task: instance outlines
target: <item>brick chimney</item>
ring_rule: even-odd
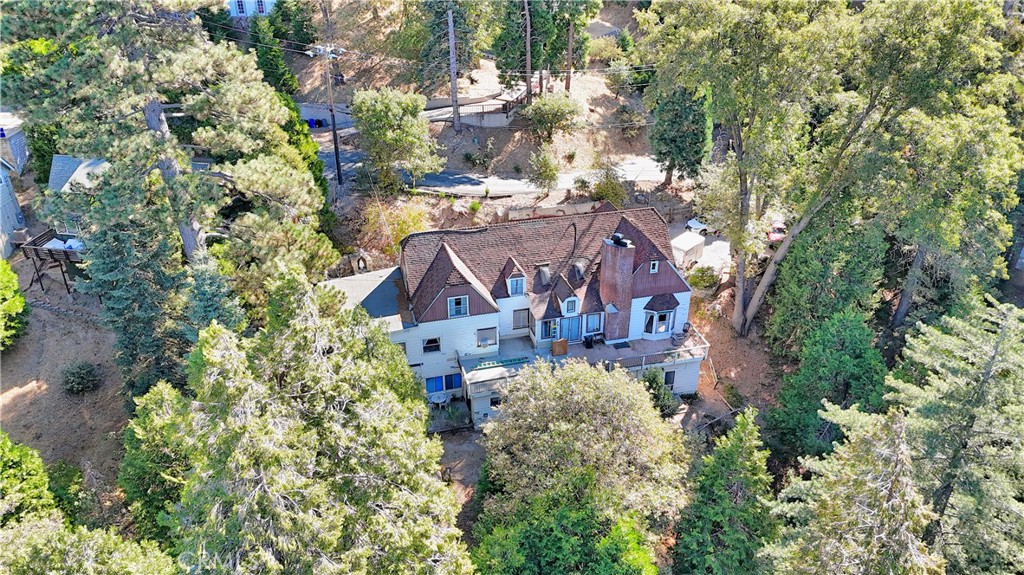
[[[629,333],[630,313],[632,301],[633,267],[635,248],[631,242],[618,233],[614,233],[610,238],[604,240],[601,250],[601,259],[599,281],[599,293],[606,310],[604,336],[606,340],[619,340],[626,339]]]

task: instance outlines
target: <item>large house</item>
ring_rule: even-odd
[[[402,240],[399,266],[327,282],[345,293],[347,306],[360,305],[386,325],[392,341],[403,347],[411,367],[424,381],[429,399],[466,402],[473,422],[478,426],[487,421],[500,401],[500,386],[514,383],[515,372],[536,359],[582,358],[594,365],[619,366],[637,372],[652,368],[664,371],[666,384],[678,395],[696,392],[700,364],[708,352],[708,342],[688,323],[691,289],[675,265],[665,220],[652,208],[621,210],[605,206],[592,213],[509,222],[484,227],[415,233]]]

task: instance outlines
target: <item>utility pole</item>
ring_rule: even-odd
[[[456,66],[456,49],[453,12],[450,8],[447,12],[449,55],[449,68],[450,74],[453,127],[456,133],[461,133],[461,122],[458,101],[457,73]]]
[[[526,84],[527,96],[526,100],[528,107],[532,102],[532,68],[531,45],[532,36],[531,27],[531,23],[529,7],[529,0],[523,0],[525,12],[526,36],[525,34],[526,72]]]
[[[567,93],[570,91],[573,64],[574,60],[574,21],[570,16],[568,34],[568,45],[566,70],[565,89]]]
[[[342,174],[340,156],[339,143],[335,113],[335,105],[333,93],[334,73],[334,66],[333,62],[335,57],[333,43],[328,49],[327,53],[328,63],[328,73],[327,84],[328,88],[329,110],[331,119],[331,123],[336,171],[336,178],[339,188],[340,194],[342,182]],[[327,35],[330,41],[334,41],[332,23],[329,11],[325,5],[324,0],[320,0],[320,6],[325,22],[327,31]]]

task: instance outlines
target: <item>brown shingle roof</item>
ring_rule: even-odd
[[[494,298],[508,297],[503,278],[510,270],[509,259],[514,258],[514,265],[526,274],[531,295],[540,295],[558,284],[553,279],[559,276],[576,279],[572,269],[573,262],[582,258],[588,262],[583,280],[570,282],[586,308],[600,308],[600,302],[587,297],[598,290],[589,289],[596,279],[594,262],[598,261],[603,240],[618,231],[635,244],[634,270],[652,259],[671,259],[672,250],[665,222],[653,207],[618,211],[600,211],[584,214],[524,220],[470,229],[442,230],[412,234],[402,241],[402,267],[415,309],[418,301],[427,306],[449,282],[455,265],[449,251],[482,286],[490,286],[489,295]],[[543,286],[536,280],[538,264],[550,264],[553,285]]]
[[[674,294],[668,293],[653,296],[643,309],[653,311],[664,311],[671,310],[677,307],[680,303]]]

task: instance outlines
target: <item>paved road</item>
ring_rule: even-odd
[[[445,170],[437,174],[429,174],[416,183],[417,188],[427,191],[444,192],[448,194],[471,197],[483,197],[488,191],[491,197],[524,194],[534,194],[542,191],[524,178],[513,178],[473,173],[463,173],[451,170]],[[618,165],[620,175],[624,180],[641,181],[660,181],[664,179],[664,172],[652,157],[633,157]],[[351,175],[364,158],[364,153],[356,150],[343,150],[341,153],[342,177]],[[559,177],[557,188],[564,189],[573,187],[574,180],[579,176],[588,177],[591,172],[587,170],[577,170],[570,172],[562,173]],[[330,179],[334,177],[334,158],[330,150],[322,151],[319,156],[325,163],[325,176]]]

